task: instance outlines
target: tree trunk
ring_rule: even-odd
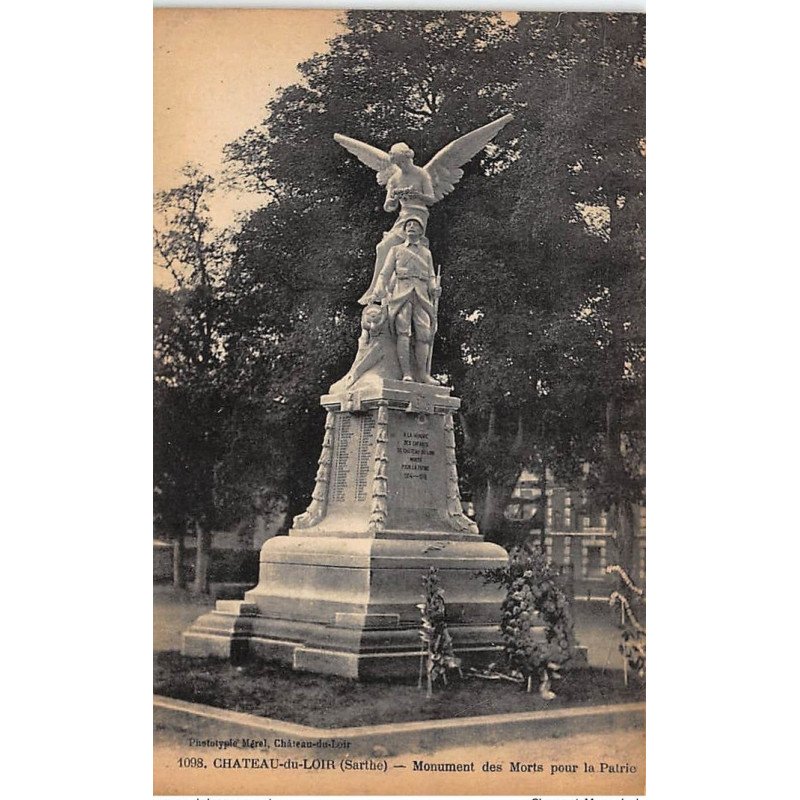
[[[547,534],[546,523],[547,501],[547,461],[542,457],[541,466],[541,477],[539,482],[540,492],[539,502],[540,546],[544,553],[545,548],[545,542]]]
[[[496,541],[501,532],[504,511],[506,503],[501,500],[501,496],[505,495],[501,488],[490,480],[487,480],[480,510],[476,507],[476,517],[481,533],[492,541]]]
[[[623,460],[622,447],[622,386],[626,361],[626,343],[625,326],[629,313],[616,286],[612,286],[609,305],[611,326],[610,367],[612,386],[606,405],[606,445],[607,475],[613,498],[611,511],[616,531],[616,545],[619,564],[630,578],[634,579],[634,541],[636,532],[635,511],[631,497],[629,480]],[[609,223],[612,242],[631,230],[630,225],[634,220],[627,210],[618,208],[617,200],[627,192],[618,182],[617,176],[607,176],[608,180],[604,184],[608,193],[610,218]],[[623,595],[634,600],[621,578],[618,587]]]
[[[483,536],[491,541],[497,541],[501,535],[502,520],[505,503],[501,503],[501,489],[490,477],[486,479],[484,491],[478,494],[478,503],[475,507],[476,520]],[[486,436],[486,440],[491,444],[496,437],[497,415],[493,405],[490,410]]]
[[[616,536],[616,545],[619,564],[629,576],[633,577],[633,541],[635,534],[635,528],[633,522],[634,511],[624,486],[626,477],[622,457],[621,410],[617,395],[613,394],[607,399],[606,410],[606,454],[609,483],[617,496],[610,510],[615,524]]]
[[[616,509],[617,527],[617,548],[620,565],[631,579],[635,581],[633,557],[635,530],[633,506],[630,502],[623,500]]]
[[[311,500],[310,496],[304,495],[300,496],[296,495],[286,497],[286,508],[282,522],[278,530],[277,535],[287,535],[292,526],[294,521],[294,517],[303,513],[306,511]]]
[[[173,548],[173,587],[177,589],[183,589],[185,585],[184,554],[185,554],[185,532],[180,532],[175,540]]]
[[[212,533],[204,529],[198,524],[196,524],[196,535],[197,543],[196,556],[195,577],[192,589],[195,594],[206,594],[209,590],[208,579],[212,541]]]
[[[504,513],[511,499],[512,494],[521,474],[521,468],[504,481],[495,481],[487,480],[485,492],[479,494],[473,498],[476,514],[476,518],[481,534],[489,541],[501,543],[505,532],[505,517]]]

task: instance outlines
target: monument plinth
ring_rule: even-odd
[[[502,547],[483,541],[476,524],[464,515],[459,492],[453,421],[461,401],[430,375],[441,285],[425,236],[429,207],[450,193],[463,174],[460,167],[479,152],[511,118],[509,114],[448,144],[423,169],[413,164],[414,153],[406,144],[395,144],[388,153],[337,133],[335,140],[378,173],[378,182],[387,187],[385,211],[399,210],[397,221],[378,244],[372,282],[359,301],[364,307],[357,353],[351,369],[320,399],[328,414],[311,502],[306,512],[296,517],[289,535],[268,540],[261,550],[259,582],[241,601],[219,601],[214,611],[199,618],[183,635],[183,654],[196,656],[255,657],[285,661],[297,669],[354,677],[416,675],[420,664],[419,604],[422,600],[422,577],[436,566],[447,604],[447,622],[456,653],[468,664],[493,660],[501,648],[499,622],[503,593],[497,584],[485,585],[479,571],[506,566],[508,555]]]
[[[415,675],[420,667],[419,609],[423,577],[432,565],[437,567],[446,593],[448,622],[457,653],[469,664],[493,659],[500,644],[498,624],[502,594],[496,585],[484,585],[478,571],[505,566],[507,555],[503,548],[483,541],[474,522],[463,515],[458,487],[452,415],[461,403],[447,388],[389,380],[346,393],[324,395],[321,401],[327,412],[324,437],[312,502],[307,512],[297,518],[289,536],[270,539],[261,550],[259,584],[247,593],[243,602],[219,601],[216,610],[199,618],[184,635],[183,652],[187,655],[251,656],[288,662],[295,668],[359,678],[386,675]]]

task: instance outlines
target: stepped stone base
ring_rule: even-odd
[[[196,656],[255,657],[284,662],[297,669],[358,678],[417,675],[420,665],[420,604],[424,600],[422,578],[436,566],[447,609],[447,620],[455,651],[467,666],[494,661],[502,648],[499,627],[503,591],[497,584],[485,584],[478,572],[505,566],[508,557],[504,548],[483,541],[476,524],[463,514],[458,486],[453,415],[461,405],[449,388],[377,377],[346,390],[321,396],[327,417],[312,499],[307,511],[296,517],[289,536],[271,539],[262,547],[258,585],[245,593],[244,602],[219,601],[214,611],[201,617],[183,635],[183,654]]]
[[[484,585],[477,571],[505,566],[507,554],[500,546],[480,541],[317,538],[288,536],[269,540],[262,550],[259,584],[245,594],[244,601],[219,600],[215,610],[199,618],[184,634],[182,653],[191,656],[219,656],[237,660],[253,657],[290,664],[293,669],[357,678],[417,676],[420,666],[419,605],[423,598],[422,578],[432,565],[437,567],[447,606],[448,624],[456,652],[467,665],[481,666],[497,658],[502,647],[498,624],[503,593],[498,585]]]

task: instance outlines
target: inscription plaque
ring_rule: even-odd
[[[358,459],[356,471],[355,490],[355,502],[364,502],[367,498],[367,489],[373,461],[373,442],[375,423],[375,418],[372,414],[361,418],[361,426],[358,450]]]
[[[425,514],[444,512],[446,492],[446,454],[444,444],[443,416],[435,414],[423,415],[410,415],[406,411],[393,411],[390,421],[390,434],[388,490],[393,510],[398,513],[413,513],[417,524],[422,525]]]
[[[348,478],[350,471],[349,462],[351,454],[351,440],[353,436],[352,425],[352,418],[350,414],[341,414],[336,418],[333,479],[331,486],[331,503],[342,503],[346,501]]]
[[[335,426],[335,439],[333,463],[333,472],[330,489],[330,502],[334,504],[343,504],[349,502],[365,502],[368,497],[374,455],[375,417],[373,413],[357,417],[348,413],[337,415]]]
[[[414,430],[407,427],[400,432],[401,439],[396,447],[400,459],[401,473],[404,480],[413,480],[428,481],[433,458],[437,454],[432,444],[430,430]]]

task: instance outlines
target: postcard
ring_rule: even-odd
[[[628,13],[182,8],[154,10],[154,795],[418,795],[637,796],[645,793],[646,572],[645,463],[645,16]]]

